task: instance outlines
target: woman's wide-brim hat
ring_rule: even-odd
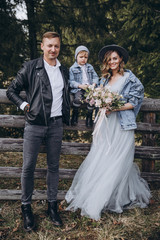
[[[104,57],[106,53],[107,52],[111,50],[120,52],[123,57],[124,62],[127,63],[129,56],[129,55],[126,49],[124,49],[124,48],[114,44],[110,45],[108,45],[103,47],[99,52],[98,57],[101,63],[102,62],[103,62]]]

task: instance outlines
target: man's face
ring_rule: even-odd
[[[60,50],[60,39],[57,37],[53,38],[44,38],[42,43],[41,44],[41,49],[43,50],[44,56],[44,58],[50,65],[53,61],[55,64],[55,61],[59,54]]]

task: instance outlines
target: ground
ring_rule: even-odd
[[[34,231],[30,233],[24,232],[20,206],[21,205],[20,201],[0,201],[0,239],[13,240],[22,240],[20,239],[29,240],[160,240],[160,189],[158,183],[149,183],[152,193],[152,198],[149,207],[142,210],[138,208],[124,211],[122,214],[118,214],[109,212],[102,213],[102,217],[98,222],[81,216],[79,211],[74,213],[66,211],[65,209],[67,205],[64,200],[59,202],[59,210],[64,223],[63,227],[59,228],[53,226],[50,220],[46,215],[47,203],[45,200],[41,201],[33,201],[32,205],[33,211],[35,215],[36,227]],[[0,166],[21,166],[22,162],[22,154],[12,153],[4,153],[0,155]],[[62,156],[60,163],[62,168],[77,168],[85,156],[74,157],[76,156]],[[13,188],[20,189],[20,179],[1,179],[1,188]],[[35,188],[44,189],[46,188],[46,183],[44,179],[42,180],[36,180],[35,184]],[[37,167],[45,167],[44,154],[40,154],[37,165]],[[71,183],[70,181],[61,180],[59,188],[62,189],[67,189]]]

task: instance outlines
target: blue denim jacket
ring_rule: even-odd
[[[123,87],[120,93],[123,97],[123,99],[126,103],[130,103],[132,104],[134,108],[131,110],[120,111],[118,112],[118,116],[122,130],[128,130],[135,129],[137,128],[136,121],[136,117],[140,109],[144,96],[144,88],[142,84],[138,78],[129,70],[126,70],[124,71],[129,73],[129,74],[128,78],[127,78]],[[103,84],[104,86],[108,83],[108,79],[102,78],[100,82],[100,84]]]
[[[82,90],[77,87],[79,86],[77,85],[82,84],[82,71],[80,67],[76,61],[70,68],[69,71],[69,83],[71,88],[71,92],[74,93],[79,92],[77,91]],[[95,83],[98,84],[99,78],[92,65],[87,63],[86,64],[87,72],[90,85],[91,84]]]

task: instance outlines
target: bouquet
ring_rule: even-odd
[[[99,109],[98,113],[94,121],[96,124],[94,130],[92,134],[94,136],[93,139],[93,143],[95,142],[97,143],[98,142],[99,134],[100,129],[102,125],[102,122],[105,121],[106,127],[108,126],[107,122],[108,122],[107,118],[106,111],[112,111],[115,109],[120,109],[125,103],[125,101],[123,101],[123,96],[118,94],[117,92],[113,92],[109,89],[111,88],[107,86],[104,87],[102,86],[95,88],[95,86],[94,85],[90,85],[86,90],[86,92],[84,96],[87,103],[92,106],[98,107]],[[111,145],[111,144],[107,133],[106,138],[109,149]]]
[[[123,101],[123,96],[118,94],[117,92],[113,92],[109,89],[111,88],[107,86],[104,87],[102,86],[95,88],[95,86],[94,85],[90,85],[86,90],[86,92],[84,96],[87,103],[92,106],[98,107],[99,109],[98,113],[94,121],[96,124],[94,130],[92,134],[94,136],[93,141],[97,142],[98,141],[99,135],[99,131],[101,127],[103,121],[105,121],[106,127],[108,126],[107,121],[108,121],[107,118],[106,111],[112,111],[115,109],[120,109],[125,103],[125,101]],[[108,147],[111,147],[110,142],[108,138],[108,133],[106,136]]]
[[[95,89],[94,85],[90,85],[86,90],[85,96],[85,100],[90,106],[94,106],[100,108],[105,108],[107,112],[108,111],[112,111],[115,109],[120,109],[125,103],[126,102],[122,100],[123,96],[118,94],[118,93],[110,91],[110,89],[108,86],[102,87],[101,86],[96,88]]]

